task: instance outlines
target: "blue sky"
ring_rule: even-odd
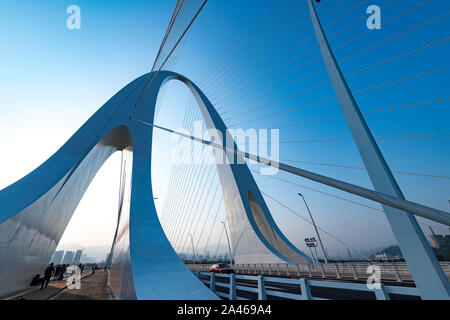
[[[4,49],[0,51],[0,135],[8,154],[0,159],[0,178],[0,188],[5,187],[38,166],[62,145],[103,103],[134,78],[150,70],[176,1],[91,1],[3,1],[0,22],[0,38]],[[333,90],[328,83],[288,99],[283,97],[312,88],[329,80],[325,71],[309,76],[324,67],[322,60],[318,59],[274,83],[270,81],[319,56],[317,46],[286,66],[275,68],[316,44],[307,14],[305,1],[288,1],[280,12],[280,23],[271,29],[215,78],[199,83],[221,112],[233,110],[222,115],[228,125],[238,124],[243,128],[268,128],[318,120],[342,115],[339,105],[334,101],[256,121],[251,120],[335,97]],[[255,23],[275,1],[209,1],[191,29],[175,70],[195,81]],[[336,236],[360,249],[383,246],[396,242],[382,214],[266,177],[254,175],[261,189],[301,214],[307,213],[296,193],[305,195],[318,224]],[[329,40],[339,61],[447,13],[450,6],[446,0],[422,1],[376,0],[369,3],[382,6],[382,23],[419,4],[423,5],[339,48],[343,44],[368,30],[364,19]],[[113,228],[115,204],[108,200],[117,193],[115,176],[118,160],[116,156],[103,168],[80,204],[63,242],[78,242],[85,245],[104,244]],[[450,137],[380,140],[379,145],[392,170],[421,173],[449,177]],[[449,134],[450,101],[366,115],[366,119],[375,137]],[[449,98],[449,71],[445,70],[388,86],[354,94],[362,112]],[[450,43],[446,41],[346,78],[353,92],[442,68],[448,66]],[[448,15],[341,63],[343,73],[348,74],[448,38],[450,28]],[[362,167],[362,162],[353,141],[281,144],[281,159]],[[449,212],[450,180],[406,175],[395,175],[407,199]],[[344,119],[338,119],[314,124],[293,126],[280,129],[280,141],[352,138]],[[155,133],[155,150],[167,150],[154,155],[155,177],[153,182],[158,208],[162,207],[170,170],[168,153],[174,145],[167,134]],[[157,123],[173,128],[180,127],[188,94],[180,84],[170,83]],[[302,247],[304,237],[311,235],[311,227],[267,198],[267,202],[279,226],[295,244]],[[306,169],[371,188],[367,173],[359,170],[290,163]],[[328,14],[340,1],[331,1],[318,11],[325,27],[362,1],[349,0]],[[377,207],[378,205],[280,172],[276,177]],[[364,15],[368,2],[324,30],[330,36]],[[81,30],[66,29],[66,7],[76,3],[81,9]],[[298,21],[302,22],[289,35],[301,34],[284,46],[282,34]],[[85,218],[92,211],[99,212],[90,227],[83,233]],[[343,248],[330,238],[323,237],[331,251]],[[97,222],[106,226],[95,236],[87,236]],[[280,58],[275,57],[303,40],[299,46]],[[439,233],[449,228],[431,223]],[[281,29],[282,24],[297,13],[297,17]],[[272,67],[277,70],[265,76]],[[308,78],[289,85],[302,77]]]

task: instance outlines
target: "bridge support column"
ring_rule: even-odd
[[[308,4],[313,25],[323,58],[331,81],[356,145],[359,151],[375,190],[401,199],[405,199],[369,128],[366,123],[350,90],[331,49],[317,15],[313,0],[309,0]],[[423,299],[450,299],[450,284],[427,241],[416,219],[412,214],[384,205],[382,206],[404,257],[409,267],[417,287]]]
[[[258,275],[258,300],[266,300],[265,286],[264,277],[260,275],[259,277]]]

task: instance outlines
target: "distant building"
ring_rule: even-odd
[[[89,263],[93,263],[96,261],[88,256],[86,255],[88,254],[82,254],[82,256],[81,263],[85,264]]]
[[[371,256],[375,259],[382,260],[395,260],[402,259],[402,254],[399,247],[397,246],[390,246],[376,253]]]
[[[373,256],[377,259],[383,260],[384,259],[388,259],[388,257],[386,253],[378,253],[380,254],[376,254]]]
[[[77,250],[74,257],[72,264],[77,265],[81,262],[81,261],[83,250]]]
[[[61,264],[62,259],[64,255],[65,250],[61,250],[59,251],[55,251],[55,252],[52,257],[51,262],[55,264],[56,265]]]
[[[430,225],[429,228],[432,234],[429,237],[431,244],[433,248],[437,249],[441,248],[442,245],[444,241],[444,237],[441,235],[436,235]]]
[[[67,264],[71,265],[74,259],[75,252],[73,251],[66,251],[64,257],[62,261],[62,264]]]

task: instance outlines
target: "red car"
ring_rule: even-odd
[[[209,268],[209,272],[216,273],[223,273],[228,274],[235,273],[234,271],[229,265],[225,264],[215,264]]]

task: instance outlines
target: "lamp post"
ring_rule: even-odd
[[[188,232],[188,236],[191,238],[191,242],[193,254],[193,265],[195,262],[195,255],[194,244],[192,235],[189,233]]]
[[[231,268],[233,266],[232,259],[232,254],[230,241],[228,235],[227,228],[226,230],[225,222],[221,221],[222,226],[223,225],[225,232],[227,240],[229,251],[230,260],[230,264]]]
[[[317,241],[314,236],[312,239],[311,237],[311,243],[315,253],[317,262],[319,263],[319,260],[317,250]]]
[[[312,247],[316,246],[311,242],[309,238],[306,238],[305,241],[306,246],[309,248],[313,262],[314,263],[318,262],[318,260],[319,259],[315,258],[314,254],[312,250]],[[317,251],[316,254],[317,256]]]
[[[239,243],[241,239],[247,230],[250,230],[250,228],[245,228],[241,233],[234,247],[233,254],[233,260],[235,255],[235,254]]]
[[[302,198],[304,202],[311,219],[313,225],[320,245],[323,253],[325,263],[328,263],[327,255],[325,250],[317,228],[311,212],[304,197],[301,193],[298,193],[299,196],[302,197]]]

